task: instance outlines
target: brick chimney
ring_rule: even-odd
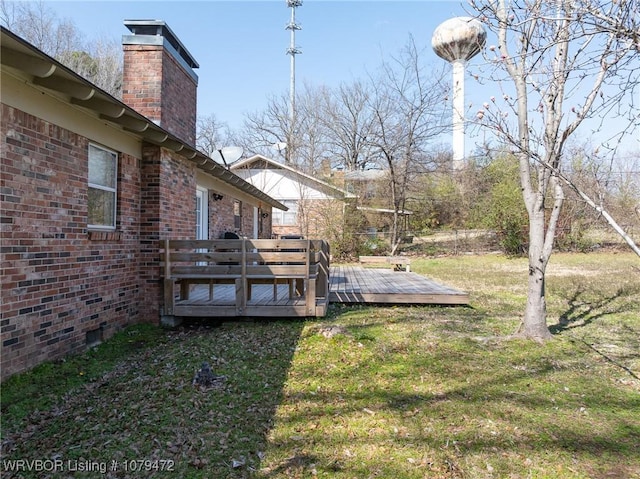
[[[197,103],[197,91],[198,77],[194,71],[199,65],[164,21],[156,20],[125,20],[124,24],[133,34],[123,36],[122,40],[124,55],[123,86],[122,90],[123,102],[190,145],[195,146]]]

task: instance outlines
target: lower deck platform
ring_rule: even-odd
[[[330,302],[349,303],[411,304],[464,305],[469,303],[469,294],[448,286],[440,284],[421,275],[409,272],[397,271],[388,268],[384,269],[363,268],[359,266],[340,265],[331,267],[330,284]]]
[[[339,265],[330,267],[329,298],[316,298],[316,316],[325,316],[328,303],[333,302],[352,304],[357,303],[366,304],[465,305],[469,303],[469,294],[436,282],[416,273],[397,271],[387,268],[381,269],[365,268],[358,266]],[[235,286],[231,284],[216,284],[211,295],[208,284],[193,285],[188,299],[176,299],[176,315],[193,316],[209,316],[230,317],[237,316]],[[290,297],[288,284],[256,284],[244,311],[244,316],[293,317],[308,316],[304,310],[305,301],[304,297]]]

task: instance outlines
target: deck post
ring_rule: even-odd
[[[248,300],[248,295],[249,287],[247,277],[247,265],[246,242],[246,238],[243,237],[241,243],[241,276],[238,291],[238,281],[236,281],[236,304],[238,304],[238,300],[240,300],[240,312],[243,312],[246,308]]]
[[[171,277],[170,243],[169,239],[164,239],[164,267],[163,296],[163,310],[160,319],[161,325],[169,327],[177,327],[181,322],[181,320],[175,317],[174,312],[175,301],[174,292],[174,281]]]
[[[164,286],[163,290],[164,300],[164,315],[173,315],[174,309],[174,281],[171,277],[170,243],[169,239],[164,239]]]
[[[306,289],[305,294],[305,304],[306,312],[308,316],[315,316],[316,302],[316,278],[307,278],[305,281],[305,285]]]
[[[243,316],[247,301],[246,297],[244,284],[247,279],[243,277],[235,279],[235,304],[236,312],[237,316]]]
[[[309,316],[315,316],[316,300],[316,276],[310,277],[311,257],[313,253],[311,240],[307,240],[305,277],[304,282],[305,303],[306,313]]]

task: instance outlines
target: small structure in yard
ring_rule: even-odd
[[[411,258],[404,256],[376,256],[360,255],[359,258],[359,262],[364,265],[368,264],[372,264],[376,265],[385,264],[391,265],[394,269],[399,271],[403,270],[410,273]]]
[[[221,385],[225,381],[226,377],[221,375],[217,375],[213,373],[208,362],[203,362],[200,368],[196,373],[193,380],[193,385],[202,389],[208,389],[216,387]]]

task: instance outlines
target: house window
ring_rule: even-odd
[[[274,225],[297,225],[298,204],[298,200],[281,200],[280,202],[285,206],[289,208],[288,211],[276,210],[275,208],[272,212],[272,220]]]
[[[117,154],[110,150],[91,144],[89,146],[88,201],[88,227],[99,229],[115,229],[116,225],[117,161]]]
[[[234,200],[233,212],[234,214],[234,228],[238,230],[242,230],[242,202],[237,200]]]

